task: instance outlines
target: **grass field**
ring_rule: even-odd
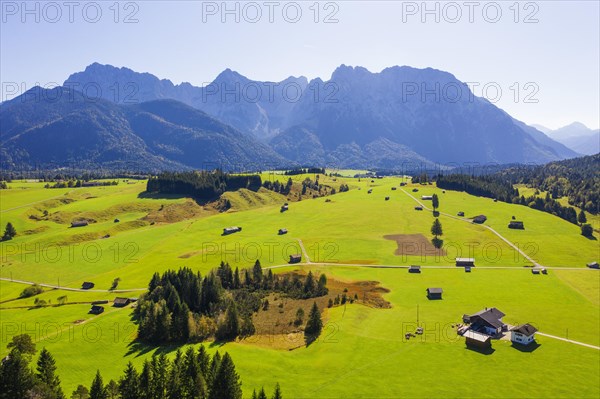
[[[244,394],[264,385],[269,392],[278,380],[287,398],[379,397],[600,397],[600,350],[537,335],[538,346],[532,351],[521,351],[506,341],[494,341],[491,355],[469,350],[450,325],[460,322],[461,316],[493,305],[506,313],[505,321],[511,324],[530,322],[542,332],[600,347],[600,272],[585,268],[585,263],[599,259],[599,242],[581,237],[578,227],[547,213],[428,186],[415,185],[399,188],[400,178],[367,179],[321,177],[321,183],[337,188],[346,182],[352,190],[327,197],[289,202],[290,211],[281,214],[279,207],[288,198],[264,189],[256,193],[245,190],[226,194],[233,207],[223,214],[181,198],[144,197],[145,182],[73,189],[44,189],[42,183],[13,182],[10,189],[0,191],[0,225],[12,222],[20,234],[12,241],[1,243],[1,277],[78,288],[83,281],[93,281],[97,290],[108,290],[114,278],[121,277],[119,289],[145,288],[153,272],[186,266],[205,273],[224,260],[235,266],[248,267],[259,257],[263,266],[281,272],[295,269],[286,265],[289,254],[301,252],[300,241],[313,263],[297,267],[322,272],[341,281],[375,280],[390,291],[384,298],[392,304],[392,309],[376,309],[356,304],[326,310],[326,328],[318,343],[290,351],[281,349],[286,336],[262,336],[220,346],[208,344],[211,351],[230,351],[243,381]],[[139,290],[123,294],[48,289],[37,297],[56,305],[58,296],[67,295],[69,305],[32,309],[34,298],[17,299],[27,285],[0,280],[1,356],[12,336],[26,331],[54,354],[66,393],[70,393],[78,383],[89,385],[98,367],[106,379],[117,378],[129,360],[137,364],[160,350],[173,355],[176,347],[153,348],[137,344],[130,309],[109,308],[100,316],[87,315],[90,301],[140,295]],[[453,215],[462,210],[467,217],[485,213],[488,225],[548,269],[549,275],[534,275],[525,267],[532,264],[487,228],[441,214],[445,255],[396,255],[397,244],[384,235],[420,234],[430,240],[433,217],[430,211],[414,211],[415,199],[438,192],[441,212]],[[477,266],[471,274],[453,266],[455,256],[475,256]],[[417,311],[426,335],[405,342],[404,333],[417,327]],[[444,288],[443,301],[427,301],[425,289],[432,286]],[[421,274],[408,274],[406,268],[381,268],[376,265],[405,266],[412,264],[428,265]],[[70,228],[70,221],[80,217],[92,218],[97,222],[81,228]],[[525,222],[525,231],[506,228],[512,216]],[[221,237],[222,228],[235,225],[244,227],[240,233]],[[288,228],[288,235],[277,236],[278,228]],[[296,183],[304,180],[304,175],[291,176]],[[472,382],[485,381],[490,391]],[[283,183],[288,176],[276,176]]]

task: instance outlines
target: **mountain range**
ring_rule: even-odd
[[[552,130],[539,125],[535,126],[540,130],[544,131],[545,134],[554,140],[563,144],[567,147],[578,153],[588,155],[594,155],[600,153],[600,129],[591,129],[579,122],[575,122],[555,130]]]
[[[8,165],[30,165],[35,162],[88,161],[111,165],[126,161],[158,169],[197,168],[214,162],[225,168],[259,168],[278,165],[325,165],[343,168],[374,168],[397,169],[415,167],[433,167],[438,164],[489,163],[541,163],[575,157],[579,154],[535,128],[515,119],[485,99],[474,96],[467,85],[449,73],[429,68],[392,67],[375,74],[362,67],[339,66],[328,80],[290,77],[280,82],[255,81],[227,68],[212,82],[199,88],[186,82],[178,85],[150,74],[96,63],[68,77],[57,93],[46,92],[39,88],[0,105],[0,150]],[[59,92],[63,94],[58,101],[51,101]]]
[[[100,99],[91,100],[79,92],[66,87],[47,89],[36,87],[21,96],[0,105],[1,147],[2,165],[4,169],[28,166],[48,167],[71,166],[82,168],[92,168],[98,165],[123,170],[208,169],[221,168],[225,170],[258,169],[273,166],[284,166],[287,162],[266,145],[198,110],[180,102],[167,99],[149,101],[133,105],[123,105]]]

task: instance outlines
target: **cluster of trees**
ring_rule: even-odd
[[[34,370],[29,366],[33,356],[37,353],[36,347],[29,335],[24,334],[13,337],[11,341],[7,346],[10,352],[2,361],[0,365],[0,399],[32,398],[53,399],[66,399],[62,390],[60,380],[56,373],[57,368],[56,363],[51,353],[44,348],[41,351]]]
[[[296,169],[288,170],[284,172],[284,175],[289,175],[310,174],[324,174],[326,173],[325,168],[316,168],[312,167],[314,168],[300,168]]]
[[[473,195],[497,199],[506,202],[513,202],[513,199],[519,197],[519,193],[509,181],[498,178],[494,176],[475,176],[459,174],[440,175],[436,176],[437,187],[444,189],[459,191],[463,191]]]
[[[218,351],[211,357],[203,345],[197,351],[191,346],[184,353],[179,349],[171,362],[164,353],[144,362],[140,372],[129,362],[118,381],[111,380],[105,384],[99,369],[89,388],[80,384],[71,395],[71,399],[233,399],[242,399],[241,387],[242,383],[231,356],[226,352],[222,357]],[[29,335],[23,334],[14,337],[7,347],[11,353],[0,363],[0,399],[66,399],[57,371],[56,363],[51,353],[44,348],[40,353],[34,371],[29,365],[37,351],[36,347]],[[277,382],[271,399],[282,399],[281,388]],[[268,399],[263,386],[257,395],[255,390],[252,397],[259,399]]]
[[[225,173],[219,170],[210,172],[205,171],[195,172],[165,172],[157,176],[153,176],[148,179],[146,191],[150,193],[172,194],[188,196],[200,201],[209,201],[217,198],[226,191],[234,191],[245,188],[256,192],[263,184],[259,175],[233,175]]]
[[[8,222],[6,225],[5,230],[0,240],[1,241],[6,241],[10,240],[16,236],[17,232],[11,222]]]
[[[211,357],[202,345],[196,352],[193,347],[188,348],[184,354],[181,350],[177,351],[172,361],[162,354],[144,362],[140,372],[129,362],[118,382],[112,380],[105,385],[99,370],[92,382],[89,391],[86,386],[80,385],[73,394],[83,398],[96,399],[161,399],[165,398],[190,399],[242,399],[241,382],[232,359],[227,352],[222,357],[218,351]],[[282,399],[282,394],[279,384],[276,384],[272,399]],[[261,387],[261,392],[266,399],[265,389]]]
[[[0,189],[8,189],[8,186],[6,181],[0,181]]]
[[[254,334],[255,330],[252,320],[253,313],[258,311],[263,304],[263,299],[272,292],[277,292],[296,299],[305,299],[328,295],[327,280],[324,274],[316,280],[311,271],[305,278],[298,275],[274,275],[271,270],[264,274],[258,259],[252,269],[233,270],[228,263],[222,262],[218,268],[203,277],[187,268],[183,268],[178,271],[167,271],[162,276],[155,272],[149,284],[148,293],[141,297],[135,310],[135,315],[138,320],[138,338],[142,341],[154,343],[201,341],[213,336],[219,340],[228,341]]]
[[[287,182],[285,185],[281,183],[277,180],[275,182],[267,181],[264,182],[263,185],[266,189],[285,195],[288,195],[291,191],[293,184],[292,178],[288,178]]]
[[[418,175],[416,175],[411,178],[411,182],[415,184],[426,184],[431,182],[432,181],[428,175],[427,173],[421,173]]]
[[[46,183],[44,187],[47,188],[65,188],[82,187],[85,181],[78,179],[71,179],[67,180],[57,180],[54,184]],[[114,180],[112,181],[108,181],[96,182],[95,185],[100,186],[111,186],[118,185],[118,181]]]
[[[19,296],[19,298],[28,298],[37,295],[41,294],[44,290],[41,286],[37,284],[34,284],[24,289]]]
[[[576,206],[592,214],[600,213],[600,172],[598,166],[600,162],[600,154],[583,157],[550,163],[545,165],[525,167],[515,167],[506,169],[497,173],[496,176],[515,184],[523,184],[550,193],[552,200],[567,196],[570,205]]]
[[[532,208],[556,215],[557,216],[574,224],[577,224],[577,216],[576,210],[572,207],[567,207],[562,205],[556,200],[551,198],[550,194],[548,192],[544,198],[535,196],[531,196],[526,198],[523,196],[513,201],[513,203],[518,203],[522,205],[526,205]]]
[[[577,224],[577,215],[576,210],[572,207],[564,206],[558,201],[552,198],[548,192],[544,198],[536,196],[525,197],[519,194],[518,189],[514,188],[510,180],[498,174],[482,176],[457,175],[438,175],[437,180],[437,186],[440,188],[460,191],[464,191],[470,194],[496,199],[500,201],[528,206],[531,208],[547,212],[557,216],[572,223]]]

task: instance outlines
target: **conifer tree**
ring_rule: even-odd
[[[280,385],[279,383],[276,383],[274,392],[272,398],[273,399],[282,399],[282,395]]]
[[[240,378],[235,369],[235,366],[229,354],[226,352],[222,359],[217,373],[214,379],[210,390],[209,399],[241,399],[242,395]]]
[[[139,387],[139,377],[137,372],[131,362],[129,362],[126,368],[122,377],[119,382],[119,390],[121,399],[139,399],[140,392]]]
[[[305,339],[308,345],[315,340],[320,335],[323,326],[320,312],[316,303],[314,302],[309,315],[307,323],[305,329]]]
[[[52,396],[57,399],[64,398],[64,394],[60,385],[60,378],[56,374],[57,369],[55,360],[49,351],[43,348],[38,359],[36,368],[37,372],[36,376],[39,381],[47,387],[50,392],[52,392]]]
[[[105,387],[99,370],[98,369],[90,388],[90,399],[108,399],[108,395]]]

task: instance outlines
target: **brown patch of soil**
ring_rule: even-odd
[[[202,216],[206,216],[218,212],[210,208],[204,208],[192,200],[187,200],[184,203],[168,204],[150,212],[142,219],[156,223],[175,223],[183,220],[192,219]]]
[[[192,251],[194,252],[189,252],[178,256],[178,258],[185,259],[187,259],[200,254],[204,251]]]
[[[397,245],[397,250],[393,253],[396,255],[430,256],[432,255],[437,256],[445,256],[446,254],[444,249],[438,249],[434,247],[430,240],[421,234],[399,234],[395,235],[384,235],[384,239],[396,241]]]
[[[329,300],[334,301],[337,296],[341,297],[345,294],[348,299],[345,305],[360,304],[375,308],[390,308],[391,304],[383,298],[382,294],[390,292],[387,288],[381,287],[377,281],[361,281],[347,282],[328,278],[327,285],[329,291],[327,295],[318,298],[302,299],[293,299],[278,293],[273,293],[266,297],[269,303],[267,311],[262,308],[252,316],[258,338],[253,340],[265,340],[268,336],[271,343],[273,337],[278,337],[282,348],[291,349],[295,345],[303,345],[303,331],[313,303],[316,302],[323,315],[323,321],[325,326]],[[303,308],[304,316],[302,323],[297,325],[295,323],[297,308]],[[296,339],[286,339],[288,335],[292,337],[302,336],[301,343]],[[299,274],[306,275],[306,273],[293,272],[288,275]],[[250,336],[249,342],[254,339]],[[335,306],[345,306],[340,304]]]

